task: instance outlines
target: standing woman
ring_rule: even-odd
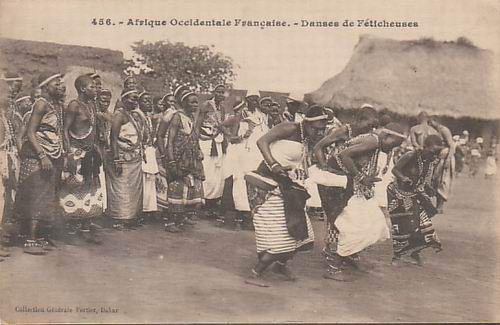
[[[296,251],[311,248],[314,240],[313,230],[309,219],[305,213],[305,205],[309,195],[304,187],[305,173],[308,167],[308,149],[322,137],[326,127],[328,117],[323,108],[318,106],[313,106],[308,111],[303,121],[299,123],[291,122],[282,123],[276,126],[258,140],[257,145],[261,152],[264,160],[255,172],[246,175],[250,205],[253,212],[253,219],[255,230],[258,261],[246,283],[261,286],[269,286],[260,278],[265,269],[275,262],[274,271],[289,280],[295,279],[286,266],[286,262],[291,259]]]
[[[441,244],[435,232],[431,219],[438,211],[433,205],[431,197],[436,195],[436,191],[432,187],[432,178],[434,169],[439,162],[439,154],[444,147],[441,138],[437,135],[429,135],[424,141],[423,148],[408,152],[399,159],[392,171],[396,179],[387,186],[388,209],[392,224],[393,252],[393,265],[409,255],[411,263],[422,265],[419,252],[428,247],[432,247],[438,251],[441,250]]]
[[[108,214],[113,220],[115,229],[121,230],[125,227],[133,227],[137,222],[138,216],[142,210],[143,202],[143,186],[142,163],[143,159],[141,122],[138,118],[137,114],[134,115],[130,113],[138,106],[138,91],[134,89],[130,90],[123,89],[121,96],[121,102],[123,107],[118,108],[113,117],[110,134],[111,156],[112,160],[106,163],[105,167],[106,171],[106,183],[108,210]]]
[[[171,221],[171,217],[168,216],[168,210],[169,206],[168,199],[168,184],[167,175],[164,162],[165,162],[167,155],[168,135],[170,123],[178,109],[174,94],[178,94],[182,90],[187,91],[187,87],[179,86],[174,93],[169,93],[164,96],[160,99],[159,104],[164,107],[158,122],[158,128],[156,133],[157,157],[158,167],[159,171],[156,178],[156,189],[158,206],[161,212],[162,217],[166,226]],[[180,230],[173,226],[175,225],[171,225],[166,229],[173,232]]]
[[[171,120],[168,129],[168,143],[164,160],[168,183],[168,197],[170,216],[166,221],[165,226],[166,230],[172,232],[178,232],[182,230],[184,224],[194,224],[192,219],[203,203],[203,182],[205,178],[202,163],[203,157],[199,145],[199,135],[201,124],[203,120],[205,112],[198,111],[198,99],[194,92],[188,91],[179,92],[177,97],[180,107]],[[163,130],[160,128],[160,135],[163,136]]]
[[[23,144],[21,151],[21,164],[18,188],[16,195],[15,208],[16,213],[24,222],[28,229],[27,239],[24,245],[24,252],[38,256],[44,254],[48,244],[41,233],[43,223],[50,224],[57,213],[58,207],[57,189],[59,185],[63,164],[63,142],[62,109],[61,99],[64,97],[65,89],[62,82],[62,74],[49,72],[40,74],[38,81],[38,86],[42,92],[42,96],[33,104],[33,111],[28,124],[27,131],[28,141]]]

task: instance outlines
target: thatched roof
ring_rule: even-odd
[[[333,107],[356,108],[365,103],[370,103],[378,109],[387,109],[404,115],[416,115],[420,111],[425,110],[429,113],[454,117],[470,117],[488,119],[500,119],[499,95],[495,92],[498,88],[499,74],[498,62],[491,51],[479,49],[463,38],[453,42],[438,42],[431,39],[423,39],[416,41],[398,41],[367,36],[361,36],[352,57],[342,72],[327,81],[317,90],[307,95],[307,99],[320,104]]]

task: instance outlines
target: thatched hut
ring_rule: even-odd
[[[423,109],[431,114],[443,116],[447,125],[457,133],[467,128],[475,136],[481,135],[488,138],[493,134],[498,134],[500,114],[499,97],[495,90],[498,90],[500,70],[498,62],[491,51],[479,49],[463,38],[450,42],[440,42],[429,39],[410,41],[399,41],[368,36],[361,36],[352,57],[342,72],[325,82],[318,90],[306,95],[306,100],[339,109],[356,109],[364,103],[369,103],[379,110],[385,110],[396,117],[413,118]]]

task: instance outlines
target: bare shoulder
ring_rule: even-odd
[[[40,99],[36,101],[33,106],[33,113],[43,114],[49,111],[49,105],[47,101],[42,99]]]

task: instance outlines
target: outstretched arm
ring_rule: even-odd
[[[317,159],[319,167],[326,167],[327,163],[325,153],[325,149],[331,145],[342,139],[345,139],[347,132],[347,127],[343,126],[338,128],[333,129],[315,145],[313,149],[313,153]]]

